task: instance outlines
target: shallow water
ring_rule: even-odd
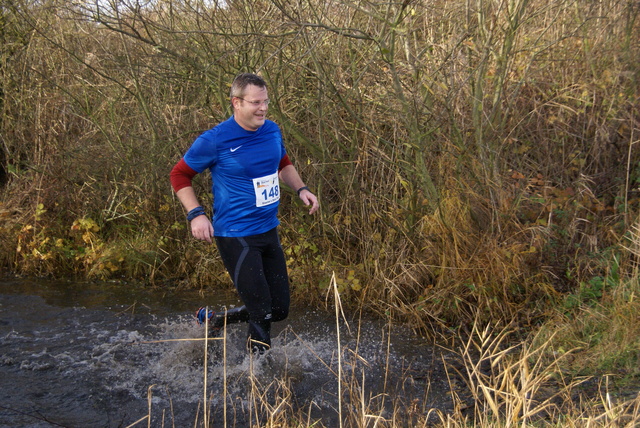
[[[349,319],[340,323],[339,343],[334,313],[297,307],[294,302],[289,319],[273,325],[272,349],[262,356],[252,357],[245,352],[246,324],[228,326],[225,340],[210,340],[207,347],[202,340],[204,329],[196,324],[192,314],[205,303],[214,309],[240,304],[232,292],[201,296],[197,291],[153,290],[120,284],[55,282],[40,280],[6,280],[0,283],[0,426],[43,427],[56,426],[79,427],[111,427],[128,426],[150,414],[153,427],[202,426],[205,378],[204,361],[207,348],[206,401],[211,426],[231,426],[241,427],[264,423],[276,403],[325,426],[338,426],[340,409],[346,426],[361,414],[389,419],[398,409],[408,419],[412,413],[423,414],[433,408],[447,412],[451,406],[442,360],[449,357],[400,326],[391,327],[375,320]],[[342,400],[337,400],[340,375]],[[148,425],[146,419],[137,426]]]

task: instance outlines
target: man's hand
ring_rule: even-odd
[[[191,222],[191,228],[192,234],[196,239],[212,243],[213,232],[214,232],[212,224],[208,217],[205,215],[201,215],[194,218]]]
[[[319,203],[317,198],[312,192],[307,189],[301,191],[299,196],[300,198],[306,206],[311,206],[310,211],[309,209],[309,214],[313,214],[317,211],[319,207]]]

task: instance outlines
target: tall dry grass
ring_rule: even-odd
[[[369,364],[357,347],[344,346],[338,333],[332,354],[336,361],[327,361],[315,353],[318,366],[327,367],[334,376],[337,387],[335,415],[312,416],[314,403],[302,404],[291,385],[292,379],[287,371],[272,379],[260,374],[256,367],[268,354],[252,358],[247,370],[246,399],[249,407],[248,426],[277,427],[440,427],[460,428],[475,427],[505,428],[510,427],[633,427],[640,423],[640,393],[619,397],[606,375],[597,381],[590,377],[575,378],[566,374],[566,361],[573,358],[575,350],[558,353],[554,344],[555,336],[534,335],[514,342],[512,329],[483,326],[479,321],[474,323],[461,345],[449,350],[458,357],[442,360],[447,371],[452,405],[446,410],[428,407],[431,392],[427,390],[422,400],[417,399],[410,402],[395,399],[391,390],[384,390],[375,395],[367,394],[365,385],[372,380],[356,367]],[[184,340],[203,340],[203,399],[199,406],[199,414],[194,416],[194,426],[235,426],[231,404],[226,394],[226,375],[216,382],[224,382],[223,418],[212,421],[211,397],[207,396],[208,337]],[[345,319],[338,286],[334,276],[327,296],[335,312],[336,332],[349,325]],[[155,415],[151,403],[153,385],[149,390],[149,413],[130,425],[150,424]],[[411,374],[386,373],[385,377],[408,376],[397,383],[411,382]],[[174,416],[162,414],[161,426],[169,426]],[[225,350],[226,338],[224,334],[220,339]],[[227,356],[222,359],[226,370]]]
[[[218,2],[156,0],[142,3],[119,1],[3,0],[0,10],[2,169],[4,177],[0,202],[0,259],[5,273],[137,280],[185,287],[230,286],[215,248],[191,241],[182,209],[172,193],[166,175],[196,135],[229,115],[227,86],[237,72],[256,71],[268,80],[272,102],[269,115],[281,125],[290,155],[322,202],[322,213],[307,218],[291,193],[283,195],[282,230],[296,297],[320,302],[333,273],[345,303],[403,320],[425,334],[446,339],[477,321],[505,327],[515,320],[525,330],[537,328],[555,315],[573,317],[582,303],[593,304],[608,296],[623,279],[613,268],[628,275],[634,259],[621,245],[637,217],[640,199],[638,192],[638,10],[636,2],[605,0],[585,4],[568,0],[508,0],[372,2],[366,0],[292,3],[277,0]],[[207,205],[211,200],[206,176],[194,183]]]

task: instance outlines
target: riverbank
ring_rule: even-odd
[[[136,283],[180,299],[181,294],[234,291],[214,246],[192,240],[183,209],[169,186],[168,172],[198,135],[230,116],[228,83],[241,71],[259,72],[269,84],[269,117],[280,126],[287,153],[322,205],[312,218],[291,189],[281,189],[280,237],[288,262],[293,298],[311,308],[332,308],[338,298],[346,312],[397,325],[459,354],[460,379],[477,405],[459,404],[455,419],[507,425],[530,414],[532,388],[554,381],[565,388],[554,400],[571,404],[575,383],[590,376],[606,391],[585,401],[585,408],[565,408],[548,402],[553,422],[609,421],[628,410],[608,399],[639,380],[640,354],[638,260],[640,256],[640,152],[638,147],[640,100],[640,11],[635,3],[604,0],[581,5],[565,0],[352,2],[261,2],[257,9],[244,2],[155,1],[59,2],[45,0],[0,8],[0,269],[3,274],[27,277],[76,278],[91,289],[93,282]],[[358,421],[393,423],[393,413],[356,394]],[[201,173],[193,184],[210,217],[210,177]],[[496,374],[476,366],[487,359],[500,369]],[[304,425],[300,410],[281,413]],[[415,408],[416,422],[425,420],[428,408]],[[286,379],[274,385],[286,397]],[[449,394],[455,401],[457,386]]]
[[[227,419],[227,426],[244,427],[256,423],[289,426],[339,426],[364,427],[376,420],[380,426],[467,426],[492,427],[528,424],[542,427],[633,426],[639,422],[640,398],[637,383],[619,383],[615,375],[570,377],[561,368],[565,358],[580,358],[579,351],[557,356],[549,365],[549,343],[533,345],[534,341],[514,342],[508,330],[474,329],[466,340],[451,346],[431,343],[399,325],[389,325],[372,318],[336,318],[331,310],[318,310],[294,306],[290,319],[274,326],[274,348],[258,359],[247,354],[243,347],[244,326],[229,326],[221,341],[212,338],[209,346],[203,346],[204,329],[195,323],[191,310],[205,301],[213,307],[235,304],[234,294],[177,292],[128,286],[124,284],[34,280],[5,280],[0,282],[2,378],[0,422],[7,425],[40,424],[123,426],[151,423],[155,426],[202,425],[205,418],[215,425]],[[14,382],[25,386],[17,391],[9,386]]]

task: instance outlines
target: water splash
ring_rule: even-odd
[[[131,302],[124,301],[116,305],[79,306],[67,300],[65,306],[41,291],[40,295],[16,293],[15,288],[0,287],[0,426],[49,426],[53,423],[70,426],[127,426],[149,413],[149,403],[154,426],[193,426],[202,416],[204,401],[213,420],[220,421],[226,411],[230,426],[247,426],[260,412],[280,403],[331,426],[336,422],[338,403],[338,381],[344,386],[342,399],[347,409],[356,413],[364,401],[372,414],[390,412],[398,405],[443,408],[449,406],[446,380],[440,365],[440,357],[433,347],[400,328],[392,328],[375,320],[353,321],[349,328],[341,322],[341,348],[337,346],[336,325],[325,313],[294,308],[290,319],[274,325],[272,349],[260,356],[253,356],[246,351],[246,324],[227,326],[225,341],[210,341],[207,351],[207,396],[204,400],[204,356],[203,327],[196,324],[193,316],[167,310],[128,311]],[[342,378],[337,377],[341,364]]]

